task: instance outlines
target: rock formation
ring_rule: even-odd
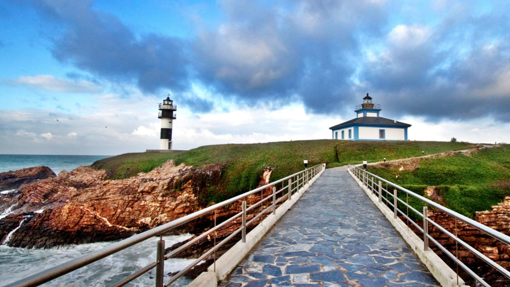
[[[58,177],[48,178],[23,186],[9,201],[0,213],[5,212],[9,207],[13,212],[0,220],[0,242],[25,219],[22,225],[10,238],[7,244],[11,246],[45,248],[67,244],[76,244],[121,239],[171,221],[201,209],[199,198],[203,192],[217,186],[221,181],[221,165],[212,165],[200,170],[184,165],[175,166],[172,160],[146,174],[142,173],[135,177],[121,180],[105,180],[107,174],[102,170],[96,170],[89,167],[80,167],[70,172],[62,171]]]
[[[19,170],[0,173],[0,191],[20,188],[21,186],[35,182],[41,179],[50,178],[56,177],[56,175],[49,167],[45,166],[26,168]]]
[[[440,211],[435,212],[429,211],[428,217],[451,233],[458,236],[462,240],[474,248],[506,269],[510,269],[510,245],[505,244],[494,238],[459,220],[456,221],[452,216]],[[500,282],[493,286],[508,286],[510,282],[480,259],[467,249],[458,244],[458,249],[455,241],[431,224],[429,224],[429,234],[443,246],[449,250],[454,255],[458,254],[458,258],[465,264],[478,271],[478,274],[493,282]],[[510,198],[508,195],[502,203],[492,207],[492,211],[477,211],[474,220],[506,235],[510,235]],[[431,248],[446,261],[449,261],[446,255],[438,248],[431,244]],[[423,234],[411,225],[411,229],[421,238]],[[472,280],[467,274],[464,279]],[[422,226],[422,222],[417,222],[418,226]],[[404,218],[400,218],[405,222],[407,222]]]

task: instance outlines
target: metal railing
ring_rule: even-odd
[[[371,109],[381,109],[380,106],[380,104],[374,104],[373,108]],[[363,108],[363,106],[361,105],[356,105],[355,108],[355,110],[358,110]]]
[[[79,258],[31,276],[25,279],[12,283],[6,286],[37,286],[71,272],[155,236],[159,236],[161,240],[157,241],[157,260],[111,286],[122,286],[128,283],[156,267],[155,287],[168,286],[205,259],[213,259],[215,267],[216,259],[216,251],[226,243],[240,233],[242,242],[246,242],[246,235],[247,227],[254,226],[257,219],[269,212],[275,213],[277,205],[291,199],[292,195],[309,182],[325,168],[325,164],[319,164],[281,179],[201,210],[147,231],[110,245],[102,249]],[[213,213],[214,211],[214,227],[199,235],[178,248],[165,255],[165,242],[162,238],[162,234],[197,219]],[[199,241],[210,236],[214,237],[214,246],[164,283],[164,261],[175,256]],[[218,224],[216,220],[216,211],[224,207],[231,206],[240,201],[242,205],[242,211]],[[241,216],[241,225],[220,242],[216,242],[217,231],[231,222],[235,223]],[[246,202],[247,197],[251,195],[257,195],[260,191],[260,200],[250,206]],[[256,213],[250,221],[246,221],[249,212]],[[270,189],[270,195],[263,197],[265,189]]]
[[[458,267],[460,267],[474,279],[483,286],[491,286],[479,276],[459,259],[459,245],[463,247],[485,262],[507,278],[510,278],[510,272],[464,241],[460,239],[457,233],[457,221],[460,221],[505,244],[510,244],[510,237],[489,227],[460,214],[413,192],[363,169],[359,165],[349,167],[352,174],[356,177],[372,192],[378,196],[379,203],[383,203],[391,209],[393,209],[394,217],[402,216],[418,230],[423,234],[424,250],[429,250],[429,242],[431,242],[457,265],[457,280],[458,278]],[[455,235],[428,217],[428,211],[429,207],[439,210],[453,217],[455,221]],[[455,241],[456,246],[455,255],[448,250],[429,234],[429,224],[435,227],[442,232]],[[409,204],[409,195],[423,203],[423,212],[418,211]],[[418,225],[409,215],[410,210],[423,219],[423,228]],[[406,195],[406,202],[398,197],[399,191]],[[398,208],[399,203],[406,208],[406,212]],[[393,192],[389,191],[392,187]]]
[[[169,104],[171,105],[165,105],[161,103],[159,103],[159,109],[162,109],[164,105],[165,106],[170,106],[170,109],[176,111],[177,109],[177,105]]]

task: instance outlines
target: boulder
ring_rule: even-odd
[[[36,167],[25,168],[20,170],[0,173],[0,191],[2,191],[14,189],[18,189],[23,186],[37,181],[43,179],[56,177],[56,175],[49,167],[45,166],[40,166]]]

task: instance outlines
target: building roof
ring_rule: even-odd
[[[372,99],[369,95],[368,92],[367,95],[362,99],[366,100],[365,99],[371,100]]]
[[[385,118],[381,117],[359,117],[361,118],[356,118],[337,125],[330,127],[331,130],[338,129],[343,127],[356,126],[378,126],[401,127],[410,127],[411,125],[406,123],[400,122]]]

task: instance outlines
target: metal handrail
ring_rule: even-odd
[[[280,183],[284,186],[287,180],[291,187],[295,184],[296,188],[282,187],[279,193],[285,190],[289,190],[291,194],[298,191],[300,186],[306,185],[305,181],[309,182],[324,169],[326,165],[320,164],[309,168],[242,194],[198,211],[170,222],[110,245],[102,249],[83,256],[74,260],[54,267],[5,286],[5,287],[36,286],[42,284],[71,272],[143,241],[162,234],[191,221],[204,216],[218,209],[236,202],[256,193],[264,190],[269,187],[273,187]],[[130,282],[155,266],[154,264],[164,266],[163,262],[155,262],[145,267],[114,285],[115,286],[122,286]],[[215,250],[232,238],[248,225],[246,224],[225,239],[199,258],[204,258],[210,255],[211,250]],[[277,191],[273,188],[273,193],[265,198],[261,198],[260,204],[272,197],[273,201],[272,205],[261,212],[262,214],[275,207],[276,202],[275,197]],[[209,234],[218,229],[223,223],[210,230],[194,239],[197,241],[205,236],[204,234]],[[185,272],[180,272],[169,280],[172,280],[164,286],[167,286]],[[186,271],[190,269],[202,260],[195,260],[190,266],[186,267]],[[174,255],[184,249],[180,248],[171,253],[169,257]],[[230,221],[239,217],[239,213],[226,220]],[[163,254],[162,259],[167,259]],[[297,180],[291,180],[297,176]],[[188,247],[193,244],[187,244]]]
[[[372,109],[380,109],[380,104],[374,104],[374,105]],[[355,106],[355,110],[357,110],[362,109],[362,105],[360,104],[361,105],[357,105]]]
[[[426,214],[427,208],[424,208],[424,213],[422,214],[410,205],[397,197],[389,191],[387,186],[385,190],[381,186],[379,192],[374,186],[375,179],[379,179],[380,186],[383,181],[387,185],[393,186],[396,190],[400,190],[432,207],[445,213],[455,218],[506,244],[510,244],[510,237],[489,227],[467,217],[445,207],[394,183],[360,168],[361,164],[349,167],[352,174],[360,180],[362,184],[366,186],[371,191],[379,196],[379,201],[384,200],[387,205],[395,209],[395,216],[400,213],[415,226],[418,230],[424,234],[424,239],[426,238],[432,242],[456,263],[477,281],[485,286],[491,286],[457,258],[453,255],[443,246],[428,234],[428,228],[421,228],[407,215],[402,211],[398,209],[399,202],[423,218],[425,223],[429,223],[436,227],[442,232],[451,238],[505,276],[510,279],[510,272],[468,244],[457,236],[451,233],[429,218]],[[387,195],[392,196],[397,204],[397,208],[387,199],[381,195],[383,191]],[[428,243],[425,243],[424,248],[428,249]],[[371,186],[367,183],[372,182]]]

